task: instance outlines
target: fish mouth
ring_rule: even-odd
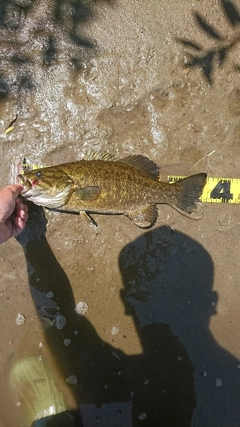
[[[38,179],[31,179],[23,174],[18,174],[17,178],[19,182],[23,187],[23,189],[20,194],[25,198],[29,200],[35,204],[40,206],[44,206],[48,208],[53,209],[61,208],[65,203],[67,198],[68,198],[72,188],[72,182],[69,183],[65,188],[60,190],[54,189],[54,192],[51,186],[48,190],[37,185]]]
[[[33,194],[27,194],[32,188],[32,183],[30,179],[25,175],[19,174],[17,177],[18,182],[23,186],[23,190],[21,191],[21,195],[25,197],[26,198]]]

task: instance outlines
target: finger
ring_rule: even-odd
[[[7,186],[2,190],[7,191],[5,190],[10,191],[11,191],[11,192],[16,200],[17,196],[18,198],[19,193],[23,190],[23,186],[19,184],[12,184]]]
[[[15,236],[21,233],[21,231],[25,228],[26,224],[27,217],[26,219],[21,218],[20,216],[16,216],[14,219],[14,226],[13,235]],[[27,215],[26,212],[25,214]]]
[[[18,209],[16,212],[16,218],[19,217],[23,220],[26,221],[27,221],[28,217],[28,215],[27,211],[22,209]]]
[[[23,203],[21,199],[17,199],[16,204],[15,211],[22,210],[26,212],[28,212],[28,207],[27,205]]]

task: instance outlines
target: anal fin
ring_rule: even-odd
[[[134,222],[134,224],[141,228],[149,228],[154,225],[157,219],[158,214],[158,210],[156,205],[147,205],[137,210],[133,210],[125,213],[124,214]]]

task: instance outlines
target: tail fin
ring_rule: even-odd
[[[203,173],[193,175],[176,182],[172,185],[176,186],[176,204],[174,207],[186,213],[190,214],[199,207],[199,199],[201,195],[206,182],[207,174]]]

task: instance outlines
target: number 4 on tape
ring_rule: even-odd
[[[201,202],[229,203],[240,204],[240,179],[227,178],[208,177],[201,198]],[[168,176],[168,182],[174,182],[182,178],[182,176]]]
[[[208,177],[201,199],[204,202],[228,203],[235,203],[240,204],[240,179],[228,178],[214,178]]]

